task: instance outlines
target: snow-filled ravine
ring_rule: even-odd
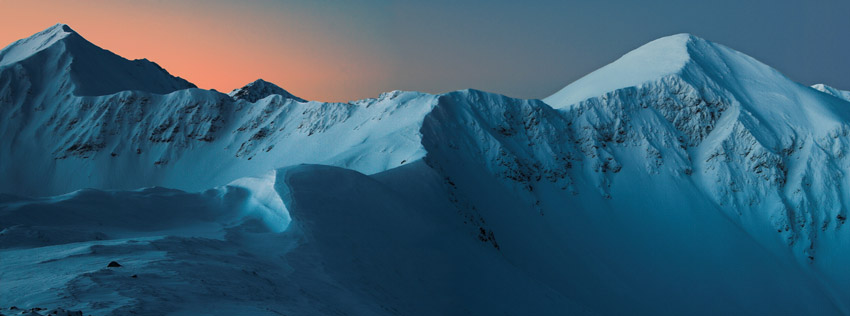
[[[261,79],[228,94],[198,89],[147,60],[128,61],[90,43],[66,25],[59,24],[0,50],[0,314],[156,315],[298,315],[309,314],[404,315],[724,314],[837,315],[850,313],[850,228],[845,226],[850,198],[846,174],[850,173],[850,93],[824,85],[804,86],[740,52],[685,33],[650,42],[542,100],[521,100],[473,89],[440,94],[394,91],[372,99],[340,103],[309,102]]]

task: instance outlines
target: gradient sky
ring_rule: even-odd
[[[233,2],[210,0],[162,1],[34,1],[0,0],[0,47],[62,21],[95,44],[130,59],[147,58],[201,87],[226,92],[259,78],[273,82],[297,95],[311,100],[344,101],[377,96],[381,92],[399,89],[437,93],[467,88],[474,88],[524,98],[543,98],[584,75],[612,61],[628,51],[658,37],[686,32],[732,47],[773,66],[803,84],[824,83],[842,89],[850,89],[850,0],[700,1],[620,0],[602,1],[505,1],[501,0],[357,1],[304,1],[258,0]]]

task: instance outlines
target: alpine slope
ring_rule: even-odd
[[[850,195],[846,174],[850,173],[850,93],[824,85],[804,86],[745,54],[686,33],[665,37],[646,44],[542,100],[522,100],[474,89],[439,94],[395,91],[370,99],[341,103],[309,102],[261,79],[228,94],[199,89],[147,60],[128,61],[89,42],[66,25],[59,24],[0,50],[0,261],[0,314],[80,311],[86,315],[307,314],[396,315],[526,315],[719,314],[850,315],[849,228],[845,226]]]

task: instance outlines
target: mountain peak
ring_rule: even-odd
[[[192,88],[196,86],[181,78],[175,77],[154,63],[146,60],[129,60],[103,49],[88,41],[66,24],[58,23],[27,38],[16,41],[0,51],[0,68],[15,64],[37,71],[54,68],[55,72],[46,77],[58,78],[70,76],[74,94],[90,96],[112,94],[120,91],[135,90],[164,94],[183,89]]]
[[[683,33],[660,38],[643,45],[629,52],[613,62],[583,77],[543,100],[547,103],[556,108],[568,106],[592,97],[598,96],[617,89],[633,86],[665,76],[679,72],[691,58],[689,48],[694,42],[705,42],[705,40],[687,33]]]
[[[76,33],[69,25],[62,23],[58,23],[45,30],[46,31],[60,31],[68,33]]]
[[[51,46],[57,42],[77,33],[66,24],[58,23],[27,38],[16,41],[0,51],[0,66],[8,65],[25,59]]]
[[[293,95],[284,89],[274,84],[262,79],[258,79],[241,88],[233,90],[228,95],[237,100],[244,100],[252,103],[271,95],[278,95],[301,102],[306,102],[306,100]]]

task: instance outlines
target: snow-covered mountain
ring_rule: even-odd
[[[259,79],[241,88],[234,90],[228,94],[230,97],[239,100],[244,100],[248,102],[254,103],[266,97],[273,95],[279,95],[285,98],[295,100],[299,102],[307,102],[307,101],[291,94],[285,90],[274,84],[261,79]]]
[[[7,81],[26,92],[37,90],[49,91],[58,90],[71,90],[75,95],[84,96],[103,95],[129,90],[144,91],[163,94],[196,86],[180,78],[174,77],[156,64],[144,59],[130,61],[94,45],[87,41],[65,24],[57,24],[28,38],[17,41],[0,51],[0,67],[9,68],[3,78],[5,85]],[[33,104],[46,101],[33,99]],[[27,95],[18,95],[19,99]]]
[[[63,308],[95,314],[162,313],[273,314],[722,314],[848,314],[850,256],[842,249],[850,240],[846,219],[850,106],[846,93],[825,86],[805,87],[740,52],[684,33],[650,42],[543,100],[522,100],[471,89],[438,95],[395,91],[373,99],[341,103],[307,102],[262,79],[227,94],[197,89],[157,67],[138,66],[92,45],[60,24],[0,51],[0,193],[0,237],[0,306]],[[102,86],[102,79],[118,74],[128,77]],[[106,267],[113,260],[122,267]]]
[[[391,92],[374,99],[345,103],[306,102],[269,83],[259,80],[233,92],[230,96],[213,91],[194,89],[192,85],[176,78],[151,63],[126,61],[87,42],[65,25],[57,25],[4,49],[2,63],[0,67],[0,159],[15,162],[0,164],[0,192],[31,196],[55,195],[82,188],[129,189],[155,185],[188,190],[202,190],[227,183],[241,177],[261,174],[275,168],[301,163],[317,163],[337,165],[369,173],[377,172],[421,157],[424,153],[419,145],[418,124],[429,110],[434,96],[410,92]],[[74,71],[78,60],[86,60],[84,70]],[[79,92],[80,87],[86,87],[85,92],[102,91],[97,96]],[[128,80],[114,80],[109,76],[119,74]],[[381,122],[392,114],[393,122]]]

